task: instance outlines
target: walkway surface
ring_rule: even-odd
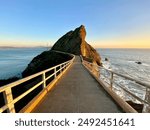
[[[77,55],[73,64],[65,74],[58,82],[53,89],[47,95],[42,101],[36,108],[33,112],[42,113],[92,113],[104,113],[102,112],[109,113],[118,113],[123,111],[115,104],[115,103],[112,99],[99,84],[89,73],[86,69],[82,64],[80,59]]]

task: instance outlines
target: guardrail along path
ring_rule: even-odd
[[[36,108],[33,112],[41,113],[46,112],[46,113],[50,112],[54,112],[59,113],[57,112],[63,113],[68,112],[66,113],[73,112],[85,112],[83,113],[92,112],[106,112],[110,113],[111,112],[113,113],[122,112],[122,110],[113,100],[109,95],[89,73],[86,69],[82,64],[79,56],[76,56],[76,57],[73,64],[60,80],[56,83],[55,87],[51,90]]]

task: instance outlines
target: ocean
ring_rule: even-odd
[[[103,65],[107,68],[114,70],[116,72],[132,77],[141,81],[149,84],[150,82],[150,49],[97,49],[102,59]],[[47,48],[41,47],[37,48],[0,48],[0,79],[5,79],[14,76],[20,75],[20,74],[26,67],[34,57],[38,55],[42,52],[46,50],[47,50]],[[135,63],[139,61],[143,64],[137,64],[137,63]],[[109,59],[107,60],[109,61],[105,61],[105,58]]]
[[[104,67],[118,73],[125,75],[142,82],[145,83],[150,84],[150,49],[97,49],[97,50],[101,56],[103,64]],[[123,87],[135,94],[142,99],[145,100],[146,90],[146,88],[140,85],[136,84],[137,83],[129,80],[125,80],[124,78],[116,77],[115,82],[116,82],[120,85],[125,86]],[[137,102],[138,102],[137,100],[132,97],[133,96],[128,95],[118,87],[116,85],[115,89],[116,93],[126,100],[131,100]],[[103,78],[106,82],[108,82],[107,79]],[[137,64],[137,62],[141,62],[141,64]],[[106,75],[107,72],[102,72]],[[108,61],[105,60],[107,57]]]
[[[133,78],[148,84],[150,84],[150,49],[97,49],[102,59],[103,65],[104,67],[112,70],[118,73],[129,76]],[[15,76],[21,76],[21,73],[27,66],[34,57],[38,55],[42,52],[48,49],[46,48],[0,48],[0,79],[6,79]],[[130,89],[131,92],[136,93],[136,95],[142,98],[143,100],[145,97],[145,92],[146,92],[145,88],[136,85],[129,81],[125,80],[121,78],[117,78],[117,82],[120,84],[126,85],[127,89]],[[117,93],[124,98],[126,98],[126,100],[130,100],[131,98],[125,94],[120,89],[116,88],[115,88]],[[143,64],[138,64],[135,62],[140,62]],[[109,61],[105,61],[105,58],[109,59],[107,60]]]
[[[25,69],[32,59],[39,54],[47,49],[48,48],[40,47],[42,48],[38,47],[40,48],[36,47],[38,48],[0,48],[0,79],[5,79],[10,78],[14,76],[20,77],[21,76],[21,72]]]
[[[139,80],[145,83],[150,83],[150,49],[97,49],[102,58],[103,64],[106,68],[109,68],[115,71],[116,72],[126,75],[127,75],[134,78]],[[140,62],[143,64],[138,64],[135,62]],[[109,59],[107,60],[109,61],[105,61],[105,58]]]

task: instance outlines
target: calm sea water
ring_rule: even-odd
[[[0,48],[0,79],[5,79],[15,76],[20,76],[22,71],[26,68],[30,61],[37,55],[46,50],[46,48]]]

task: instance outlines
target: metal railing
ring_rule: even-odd
[[[0,108],[0,111],[1,113],[5,111],[6,109],[8,113],[9,112],[13,113],[17,112],[15,110],[14,104],[18,102],[20,100],[26,96],[30,93],[37,88],[42,85],[43,87],[41,88],[45,89],[48,85],[46,85],[46,81],[50,79],[51,77],[55,77],[54,78],[53,80],[57,79],[58,76],[64,72],[62,71],[64,71],[72,64],[75,57],[76,56],[72,55],[72,59],[60,64],[45,70],[40,72],[27,77],[17,81],[4,86],[0,87],[0,93],[3,93],[3,97],[4,97],[5,104],[4,106]],[[42,76],[42,81],[39,82],[33,86],[28,90],[23,93],[14,99],[13,98],[12,92],[12,88],[17,87],[21,84],[26,82],[39,76]],[[53,72],[53,73],[46,77],[46,73],[48,73],[49,72]],[[62,52],[60,52],[56,51],[56,52],[60,53],[64,53]]]
[[[101,66],[98,66],[98,65],[85,61],[81,56],[82,62],[94,75],[95,70],[96,71],[99,73],[98,78],[99,80],[102,76],[103,78],[103,80],[100,80],[104,83],[107,84],[108,87],[113,91],[113,90],[116,84],[121,90],[122,90],[136,100],[141,103],[144,104],[144,107],[147,106],[149,110],[150,106],[150,102],[148,101],[146,101],[146,93],[145,94],[145,98],[143,99],[136,95],[137,94],[130,91],[130,90],[125,87],[125,85],[120,84],[116,82],[115,77],[116,76],[123,78],[124,80],[128,80],[133,82],[139,86],[139,87],[143,87],[145,88],[145,92],[149,92],[150,92],[149,89],[150,89],[150,85],[142,82],[140,81],[125,75],[121,74],[105,68]],[[106,76],[101,73],[102,70],[107,71],[105,72],[109,73],[109,77],[108,75]],[[95,76],[97,76],[96,74]],[[105,79],[107,80],[104,80]]]

